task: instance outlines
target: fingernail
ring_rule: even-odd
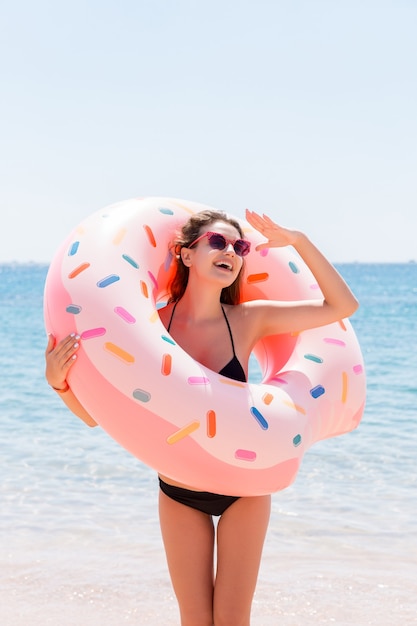
[[[77,341],[73,346],[73,348],[78,348],[79,344]]]
[[[75,337],[75,333],[71,333],[70,336],[71,337]]]
[[[74,361],[77,357],[77,356],[75,353],[73,356],[72,354],[72,358]]]

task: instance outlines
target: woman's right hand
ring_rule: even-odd
[[[75,362],[77,357],[77,352],[80,346],[80,336],[75,334],[71,334],[57,343],[54,335],[49,335],[45,355],[46,365],[45,376],[49,385],[58,392],[61,399],[72,412],[86,423],[90,427],[97,426],[97,423],[85,409],[71,390],[66,380],[69,370]]]
[[[76,353],[79,348],[79,335],[71,334],[56,344],[56,339],[51,333],[48,338],[48,342],[45,353],[46,366],[45,375],[48,384],[56,390],[65,390],[68,386],[66,381],[69,370],[74,363],[77,357]]]

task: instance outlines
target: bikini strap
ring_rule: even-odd
[[[173,306],[169,323],[167,329],[167,333],[168,331],[169,333],[172,322],[175,310],[178,303],[178,301],[176,301]]]
[[[233,352],[233,356],[237,357],[236,356],[234,344],[233,337],[228,319],[224,310],[223,306],[221,306],[222,312],[227,325],[231,342]],[[173,319],[173,318],[178,301],[176,301],[173,306],[169,323],[167,328],[167,332],[169,332]]]
[[[234,344],[233,338],[229,322],[223,307],[222,305],[221,308],[227,325],[231,341],[233,353],[233,356],[236,357],[235,349]]]

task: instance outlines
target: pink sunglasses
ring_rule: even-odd
[[[246,256],[250,250],[251,244],[248,240],[240,239],[234,240],[228,239],[223,235],[219,233],[208,231],[196,239],[190,244],[186,247],[190,248],[198,242],[205,237],[207,237],[209,244],[212,249],[220,250],[224,250],[231,243],[237,256],[242,257]]]

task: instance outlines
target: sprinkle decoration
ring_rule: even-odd
[[[68,252],[68,256],[72,256],[76,254],[78,251],[80,241],[75,241],[71,246]]]
[[[110,353],[125,362],[131,364],[135,362],[134,356],[115,344],[111,342],[106,342],[103,347]]]
[[[257,408],[253,406],[253,407],[250,408],[250,412],[255,419],[259,425],[263,430],[267,430],[269,426],[267,421]]]
[[[211,438],[215,437],[216,433],[217,426],[216,419],[216,415],[215,411],[211,410],[209,410],[206,415],[207,423],[207,435],[210,439]]]
[[[167,438],[167,443],[171,445],[177,443],[183,439],[187,437],[197,430],[200,426],[200,421],[194,421],[186,426],[178,430]]]
[[[261,273],[251,274],[247,276],[247,282],[248,284],[252,284],[266,281],[269,277],[269,275],[266,271]]]
[[[78,305],[71,304],[66,307],[66,312],[76,315],[80,313],[82,311],[82,307]]]
[[[82,332],[80,336],[82,340],[86,340],[93,339],[99,337],[100,337],[106,334],[106,328],[102,327],[98,327],[96,328],[88,329]]]
[[[97,286],[100,288],[105,288],[120,280],[120,276],[116,275],[115,273],[104,278],[97,282]]]
[[[73,279],[75,278],[90,267],[90,263],[85,262],[87,263],[82,263],[69,273],[68,277],[69,279]]]
[[[124,321],[129,324],[133,324],[136,323],[136,318],[127,311],[124,307],[120,306],[116,306],[113,311]]]

